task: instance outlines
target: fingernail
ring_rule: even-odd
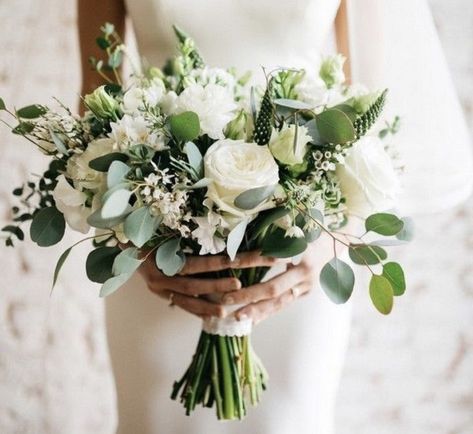
[[[230,297],[224,297],[222,300],[224,304],[234,304],[235,301],[233,297],[229,296]]]
[[[236,257],[235,259],[230,262],[231,266],[236,266],[240,265],[240,258]]]
[[[240,280],[237,280],[236,283],[236,289],[238,289],[238,290],[242,288],[242,284]]]

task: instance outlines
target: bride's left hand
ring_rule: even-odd
[[[288,264],[285,271],[265,282],[260,283],[238,290],[226,293],[221,302],[226,305],[243,304],[246,305],[234,313],[236,319],[241,320],[250,317],[255,324],[275,313],[299,297],[308,293],[312,288],[317,287],[319,271],[314,261],[314,245],[309,245],[300,263],[296,265]]]

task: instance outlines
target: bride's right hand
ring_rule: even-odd
[[[168,277],[158,270],[152,258],[148,258],[138,270],[144,278],[149,289],[154,293],[190,313],[202,318],[211,316],[224,317],[226,313],[225,307],[221,303],[209,301],[201,296],[217,293],[224,293],[241,289],[241,283],[236,277],[210,278],[192,277],[196,274],[219,271],[228,269],[258,267],[272,267],[278,260],[274,258],[261,256],[259,252],[246,252],[237,255],[234,261],[223,255],[197,256],[187,256],[185,266],[177,276]]]

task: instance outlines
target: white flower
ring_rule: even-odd
[[[241,140],[224,139],[216,142],[207,150],[204,160],[205,177],[213,181],[208,187],[207,196],[218,206],[220,210],[241,217],[252,215],[260,211],[274,206],[273,201],[265,201],[252,210],[242,210],[234,205],[235,198],[244,191],[259,187],[274,185],[279,182],[278,166],[267,146],[260,146],[254,143],[246,143]]]
[[[176,112],[177,108],[177,102],[178,98],[177,94],[173,91],[170,91],[164,95],[161,100],[160,103],[162,110],[165,114],[171,114]]]
[[[290,125],[285,124],[280,131],[273,131],[269,144],[270,151],[277,160],[286,165],[294,165],[303,163],[305,155],[307,151],[307,144],[313,139],[309,136],[307,128],[304,126],[298,126],[297,131],[297,136],[296,145],[294,144],[296,132],[296,127],[294,124]]]
[[[89,167],[89,162],[94,159],[102,156],[111,153],[113,149],[113,141],[108,138],[104,138],[91,141],[83,153],[73,155],[68,161],[66,171],[68,175],[73,181],[74,185],[78,190],[87,189],[97,192],[102,190],[105,182],[105,177],[104,173],[94,170]]]
[[[336,174],[340,181],[342,193],[346,198],[346,204],[349,212],[364,218],[371,213],[389,209],[394,206],[400,189],[400,182],[389,156],[384,149],[382,142],[377,137],[365,136],[353,145],[346,157],[343,165],[337,165]]]
[[[57,178],[58,182],[52,194],[53,196],[58,210],[63,213],[65,219],[70,227],[75,230],[85,234],[89,231],[90,227],[87,222],[87,219],[93,210],[85,206],[87,195],[82,192],[77,190],[71,186],[63,175],[61,175]]]
[[[209,84],[214,84],[222,86],[232,91],[236,83],[235,77],[224,69],[220,68],[209,67],[205,66],[204,68],[194,69],[190,72],[189,77],[193,79],[195,83],[200,84],[205,86]]]
[[[162,81],[158,79],[154,79],[149,86],[141,87],[137,85],[133,85],[130,89],[125,92],[123,99],[123,109],[125,113],[131,114],[138,111],[140,108],[144,108],[144,104],[154,107],[159,103],[163,96],[165,91],[164,85]]]
[[[319,72],[320,78],[324,81],[328,88],[332,88],[334,86],[342,84],[345,80],[345,75],[343,70],[343,66],[346,60],[344,56],[340,54],[335,55],[326,57],[321,64]]]
[[[222,216],[209,209],[207,215],[203,217],[193,217],[192,219],[199,227],[192,231],[193,236],[201,246],[199,254],[201,255],[210,254],[216,254],[222,252],[226,246],[225,240],[217,235],[218,231],[226,227],[227,226]]]
[[[326,104],[327,98],[327,88],[324,82],[321,78],[314,74],[310,74],[306,71],[303,76],[299,83],[296,84],[295,89],[299,99],[315,107],[317,106]]]
[[[215,84],[210,84],[204,87],[201,85],[195,84],[188,87],[177,97],[176,104],[175,113],[181,113],[187,111],[195,112],[199,117],[202,134],[207,134],[214,139],[220,139],[224,137],[223,129],[234,117],[234,111],[237,107],[230,92],[223,87]]]
[[[287,229],[285,233],[285,237],[296,238],[301,238],[305,237],[305,235],[302,229],[299,227],[295,225],[293,225]]]

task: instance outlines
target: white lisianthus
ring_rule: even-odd
[[[237,106],[231,93],[223,87],[215,84],[210,84],[204,87],[201,85],[195,84],[188,87],[177,97],[175,111],[177,114],[188,111],[195,112],[199,117],[201,129],[201,133],[205,134],[214,139],[221,139],[225,137],[223,131],[225,127],[234,117]]]
[[[337,165],[336,174],[340,182],[342,193],[345,198],[348,211],[360,217],[367,217],[370,213],[386,210],[393,207],[400,191],[400,182],[391,160],[384,148],[381,140],[376,137],[365,136],[353,145],[345,159],[344,164]]]
[[[346,60],[344,56],[340,54],[337,54],[332,56],[327,57],[322,61],[319,72],[320,77],[326,84],[327,88],[331,88],[334,86],[342,84],[345,80],[345,75],[343,70],[343,66]]]
[[[234,76],[227,71],[221,68],[209,67],[206,66],[202,68],[195,69],[190,72],[189,77],[194,83],[203,85],[214,84],[219,85],[226,88],[230,91],[233,91],[233,87],[237,84]]]
[[[78,190],[87,189],[97,192],[103,190],[105,182],[105,174],[97,171],[89,167],[89,162],[99,157],[103,156],[112,152],[114,144],[113,140],[106,138],[91,141],[84,152],[72,156],[67,162],[66,171],[69,178],[73,181],[74,185]]]
[[[173,91],[168,91],[162,98],[160,102],[160,105],[164,113],[169,115],[175,113],[177,109],[177,102],[178,98],[177,94]]]
[[[269,144],[269,149],[275,158],[282,163],[289,166],[303,163],[307,150],[307,145],[312,139],[305,126],[297,126],[297,138],[296,135],[296,125],[293,124],[289,125],[285,124],[280,131],[273,131]],[[296,146],[295,143],[295,137],[296,139]]]
[[[324,81],[320,77],[315,74],[310,74],[306,71],[300,81],[296,84],[295,89],[299,99],[314,107],[327,106],[331,107],[340,103],[347,99],[347,97],[343,95],[339,86],[328,88]]]
[[[165,92],[165,88],[161,79],[155,79],[151,81],[150,85],[145,87],[135,86],[135,85],[126,91],[123,97],[123,111],[130,114],[137,111],[141,108],[144,108],[145,104],[151,107],[155,107],[161,100]]]
[[[227,227],[225,220],[219,214],[209,210],[206,216],[202,217],[193,217],[192,219],[198,226],[192,233],[193,238],[195,238],[201,247],[199,253],[201,255],[212,254],[216,254],[225,250],[226,244],[224,239],[218,235],[220,229]]]
[[[90,227],[87,222],[87,219],[93,210],[85,205],[87,198],[86,194],[74,188],[69,184],[64,175],[60,175],[57,179],[57,184],[52,194],[55,201],[56,206],[59,211],[63,213],[65,219],[70,227],[75,230],[85,234],[89,231]]]
[[[267,146],[260,146],[255,143],[247,143],[241,140],[224,139],[216,142],[207,150],[204,160],[205,177],[212,181],[207,190],[207,195],[218,207],[222,211],[239,217],[250,216],[260,211],[274,206],[273,202],[267,200],[251,210],[242,210],[234,205],[234,201],[239,194],[251,189],[278,184],[279,180],[278,166]]]

